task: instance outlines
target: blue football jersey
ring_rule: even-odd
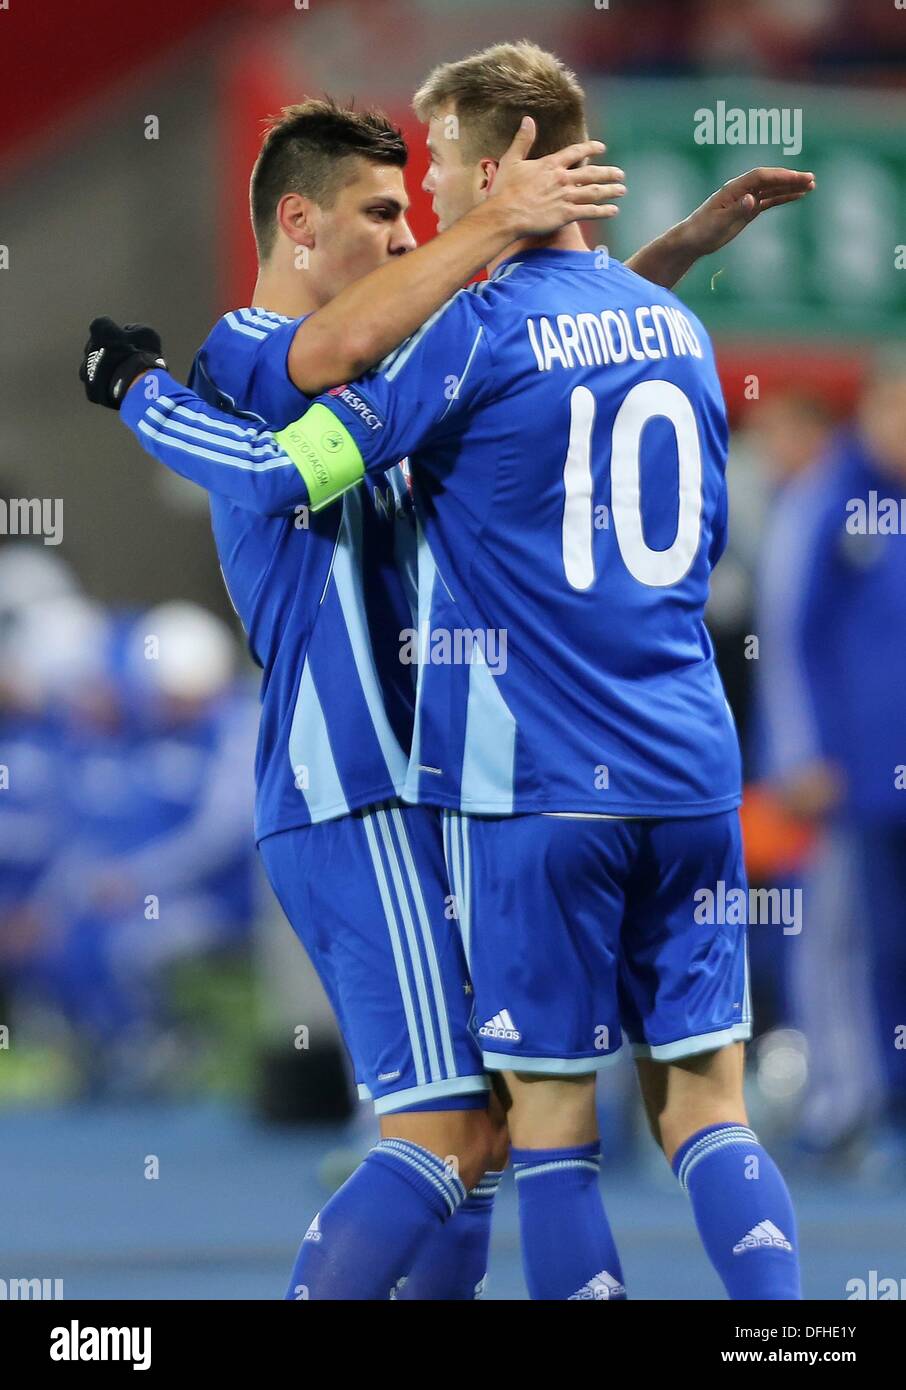
[[[261,716],[256,763],[256,837],[331,818],[401,794],[406,777],[415,693],[415,667],[399,661],[399,632],[412,626],[415,597],[415,532],[408,486],[399,466],[318,513],[310,515],[300,474],[267,437],[257,443],[263,421],[277,428],[296,418],[309,403],[287,376],[287,354],[300,320],[246,307],[227,314],[215,326],[195,357],[188,391],[166,373],[155,373],[150,397],[140,385],[128,393],[121,412],[143,446],[176,471],[209,490],[212,523],[224,579],[256,662],[262,667]]]
[[[711,346],[701,323],[672,294],[592,252],[538,249],[500,264],[488,281],[456,295],[422,329],[349,390],[319,398],[355,439],[369,476],[409,454],[419,523],[419,683],[408,798],[477,813],[566,812],[653,816],[698,815],[730,809],[740,801],[739,744],[703,619],[710,572],[725,547],[727,422]],[[342,447],[322,429],[326,449]]]

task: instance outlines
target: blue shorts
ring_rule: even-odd
[[[652,820],[532,815],[493,817],[444,813],[445,852],[475,994],[473,1024],[486,1068],[557,1074],[587,1073],[613,1062],[625,1033],[635,1055],[667,1061],[714,1049],[751,1035],[746,936],[745,912],[725,910],[728,893],[747,887],[737,811],[696,818]]]
[[[445,872],[440,815],[430,808],[390,803],[330,821],[277,833],[262,840],[258,846],[271,885],[325,987],[353,1061],[360,1098],[373,1100],[377,1114],[418,1108],[445,1109],[473,1108],[476,1095],[485,1098],[490,1084],[482,1068],[480,1050],[469,1029],[472,991]]]

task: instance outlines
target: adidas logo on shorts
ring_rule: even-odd
[[[320,1230],[320,1212],[314,1218],[304,1236],[305,1241],[321,1242],[322,1234]]]
[[[779,1228],[770,1221],[766,1220],[757,1224],[733,1248],[734,1256],[749,1250],[760,1248],[772,1248],[781,1249],[792,1252],[792,1245]]]
[[[521,1041],[522,1035],[516,1028],[508,1011],[504,1009],[478,1029],[479,1036],[487,1038],[517,1042]]]
[[[625,1286],[603,1269],[577,1292],[570,1296],[567,1301],[586,1300],[597,1300],[601,1301],[624,1296],[626,1292]]]

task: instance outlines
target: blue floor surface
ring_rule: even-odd
[[[328,1153],[350,1143],[350,1132],[328,1127],[293,1130],[263,1128],[239,1110],[197,1104],[191,1107],[77,1108],[3,1113],[0,1117],[0,1278],[63,1278],[65,1298],[272,1299],[282,1297],[299,1239],[329,1191],[320,1179]],[[604,1173],[604,1195],[621,1253],[630,1298],[718,1300],[724,1294],[700,1247],[689,1207],[662,1160],[652,1151],[652,1162]],[[880,1277],[906,1278],[906,1193],[863,1192],[842,1181],[794,1178],[790,1181],[799,1221],[806,1297],[845,1300],[847,1282],[877,1269]],[[513,1181],[508,1174],[498,1199],[487,1298],[524,1300]],[[152,1157],[159,1163],[159,1177],[149,1180],[144,1174]]]

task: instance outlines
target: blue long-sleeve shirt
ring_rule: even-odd
[[[172,469],[209,491],[213,529],[225,582],[263,675],[256,769],[256,837],[331,818],[400,794],[405,781],[414,707],[414,670],[400,661],[400,633],[414,621],[415,531],[409,490],[399,467],[316,514],[308,514],[305,482],[270,433],[302,415],[309,403],[290,381],[286,366],[289,347],[301,321],[256,309],[239,309],[220,319],[198,353],[187,390],[165,372],[155,372],[127,393],[121,414],[144,447]]]
[[[842,812],[866,821],[906,821],[906,534],[883,534],[871,520],[880,499],[893,499],[899,512],[905,486],[879,468],[858,436],[840,434],[826,457],[783,490],[769,523],[759,585],[757,630],[760,640],[757,671],[763,769],[769,777],[784,778],[813,759],[829,759],[843,772],[845,788]]]
[[[738,742],[702,617],[710,572],[723,550],[726,532],[726,415],[707,334],[677,299],[613,261],[602,267],[592,252],[532,250],[499,265],[487,282],[455,296],[364,379],[329,392],[284,436],[264,427],[244,432],[231,419],[207,411],[160,372],[161,399],[149,405],[133,387],[126,416],[148,447],[172,452],[172,467],[249,498],[245,505],[278,515],[311,495],[331,516],[338,491],[366,475],[343,499],[368,498],[394,460],[410,454],[419,521],[419,691],[406,798],[475,812],[574,811],[621,815],[693,815],[730,809],[741,799]],[[279,431],[293,418],[264,410],[264,420]],[[282,439],[299,463],[298,473],[280,446]]]

